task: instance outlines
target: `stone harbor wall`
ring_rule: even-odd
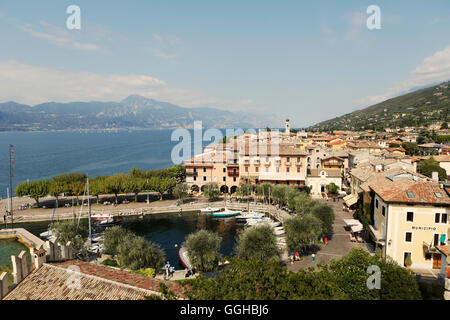
[[[28,264],[27,257],[27,253],[24,249],[18,256],[11,256],[14,282],[11,288],[8,283],[8,276],[7,272],[0,273],[0,301],[4,297],[16,286],[33,271],[40,268],[45,262],[53,262],[64,261],[73,259],[73,250],[72,245],[69,241],[66,245],[62,245],[53,241],[44,241],[36,237],[24,229],[5,229],[0,231],[0,238],[16,237],[20,238],[23,242],[29,246],[29,252],[31,256],[31,264]]]

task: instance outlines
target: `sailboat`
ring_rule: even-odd
[[[55,201],[55,204],[52,216],[51,222],[49,226],[47,231],[40,233],[40,237],[45,240],[48,241],[52,241],[56,239],[56,237],[51,230],[52,225],[56,208],[57,201]]]

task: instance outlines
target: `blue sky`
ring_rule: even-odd
[[[187,107],[208,106],[235,111],[242,110],[277,114],[282,117],[289,117],[293,126],[305,126],[364,107],[417,87],[450,79],[450,4],[449,0],[413,1],[319,1],[244,1],[169,1],[69,1],[0,1],[0,102],[12,100],[33,105],[47,101],[118,101],[130,94],[138,94]],[[81,30],[67,30],[66,25],[66,8],[73,3],[81,7]],[[367,7],[374,4],[381,8],[381,30],[367,30]]]

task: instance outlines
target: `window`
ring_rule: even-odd
[[[278,174],[279,171],[279,167],[276,167],[276,171]]]
[[[382,208],[382,216],[385,216],[385,213],[386,209],[384,205]]]
[[[448,218],[446,213],[443,213],[441,219],[441,223],[447,224],[447,218]]]
[[[194,175],[193,180],[196,181],[197,177],[195,176]]]
[[[223,168],[223,172],[225,173],[226,172],[226,168]]]
[[[406,232],[405,237],[405,242],[411,242],[412,240],[412,233],[410,232]]]
[[[435,192],[435,196],[438,198],[443,198],[443,197],[442,193],[438,192]]]
[[[236,177],[233,177],[233,181],[236,182]]]
[[[434,240],[433,244],[434,246],[438,246],[439,244],[439,234],[434,234]]]
[[[197,168],[194,167],[193,170],[194,173],[197,172]]]
[[[413,222],[414,217],[414,213],[412,212],[407,212],[407,219],[405,219],[409,222]]]
[[[290,162],[290,157],[287,157],[286,160],[286,162]]]
[[[245,167],[245,172],[248,172],[248,167]]]
[[[412,192],[407,192],[407,197],[410,198],[415,198],[414,193]]]
[[[291,172],[290,171],[290,168],[288,166],[286,169],[287,173]]]
[[[207,177],[205,175],[203,178],[203,181],[206,181]]]
[[[206,167],[203,167],[203,172],[206,172]]]
[[[300,163],[301,161],[300,157],[297,157],[297,162]]]
[[[224,183],[226,181],[226,177],[224,175],[223,179]]]
[[[259,167],[256,167],[255,170],[257,172],[259,172]]]
[[[300,173],[300,169],[301,168],[297,167],[297,173]]]
[[[379,207],[378,203],[379,205],[378,199],[376,199],[375,204],[377,209]]]
[[[441,214],[437,213],[435,215],[435,223],[439,223],[440,221],[440,215]]]

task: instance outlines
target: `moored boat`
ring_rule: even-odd
[[[187,250],[182,245],[178,253],[180,259],[182,263],[187,269],[192,271],[193,267],[188,256]]]
[[[225,209],[227,210],[219,212],[215,212],[214,211],[213,216],[219,218],[228,217],[232,217],[237,216],[241,214],[241,212],[237,211],[232,211]]]
[[[202,213],[211,213],[220,212],[220,208],[216,208],[209,207],[205,208],[204,208],[199,211]]]

